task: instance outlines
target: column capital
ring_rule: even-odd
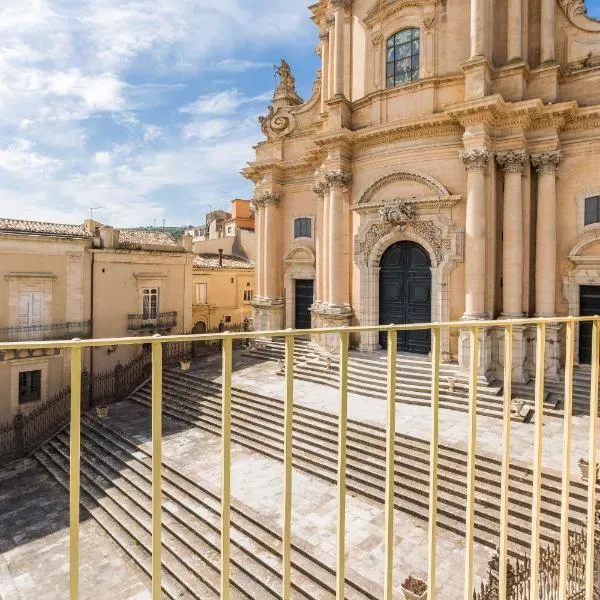
[[[324,30],[319,33],[319,38],[321,41],[321,42],[325,43],[329,41],[329,32],[328,30]]]
[[[325,195],[330,189],[330,185],[323,179],[316,182],[313,187],[313,191],[319,198],[323,199]]]
[[[259,197],[254,197],[251,202],[251,206],[252,208],[255,212],[260,210],[264,205],[262,201],[261,201]]]
[[[330,3],[333,8],[336,9],[340,8],[344,10],[348,10],[349,9],[351,4],[351,0],[330,0]]]
[[[423,25],[425,32],[429,32],[432,31],[435,23],[435,15],[428,15],[423,18]]]
[[[529,156],[525,150],[512,150],[510,151],[500,152],[496,154],[496,159],[498,163],[502,168],[505,173],[523,173],[523,172],[529,161]]]
[[[262,207],[272,204],[276,205],[280,203],[281,198],[281,194],[277,192],[272,191],[268,191],[262,193],[255,197],[254,202],[258,205]]]
[[[325,17],[325,23],[329,28],[333,27],[333,26],[335,22],[335,17],[333,13],[329,14]]]
[[[333,171],[325,174],[325,181],[329,188],[346,188],[350,182],[352,177],[351,172],[341,171]]]
[[[560,150],[555,150],[532,155],[531,160],[538,173],[543,174],[550,174],[552,175],[556,174],[562,155]]]
[[[488,165],[490,155],[489,151],[483,148],[476,148],[469,150],[460,152],[459,156],[463,163],[467,171],[485,171]]]

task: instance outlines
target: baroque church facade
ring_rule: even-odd
[[[540,316],[600,314],[600,21],[588,17],[583,0],[321,0],[309,7],[318,33],[317,53],[322,57],[311,97],[306,103],[298,96],[290,66],[282,60],[272,105],[260,122],[266,139],[256,146],[256,157],[242,173],[255,184],[257,235],[257,288],[253,305],[255,325],[259,330]],[[514,329],[514,378],[528,381],[534,369],[535,328]],[[490,377],[502,373],[503,335],[497,331],[480,332],[480,373]],[[557,379],[565,346],[560,327],[547,326],[546,376]],[[442,340],[443,359],[468,364],[468,338],[465,332],[445,331]],[[424,354],[430,351],[429,332],[399,334],[399,350]],[[577,332],[575,355],[580,364],[590,362],[590,330],[582,326]],[[386,345],[377,333],[363,333],[352,341],[360,350],[371,351]],[[334,350],[336,339],[321,335],[321,343]]]

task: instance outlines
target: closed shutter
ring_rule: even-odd
[[[42,310],[43,292],[33,292],[31,293],[23,293],[19,295],[18,308],[18,323],[19,327],[39,326],[42,324]]]
[[[35,292],[31,294],[31,311],[30,324],[34,326],[40,326],[42,323],[42,292]]]
[[[18,323],[19,327],[26,327],[30,325],[30,294],[19,294],[18,311]]]

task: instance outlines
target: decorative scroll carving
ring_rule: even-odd
[[[346,188],[350,182],[352,177],[351,173],[342,171],[333,171],[325,174],[325,180],[330,187],[335,188]]]
[[[330,188],[329,184],[324,180],[319,180],[321,181],[316,182],[313,187],[313,192],[322,199],[329,190]]]
[[[295,79],[292,74],[290,66],[283,58],[280,65],[274,69],[279,78],[279,82],[275,89],[273,96],[273,104],[269,106],[267,115],[259,117],[261,129],[265,136],[269,139],[286,136],[295,129],[296,123],[295,119],[290,109],[303,103],[302,98],[297,94],[295,84]]]
[[[359,249],[358,253],[366,265],[368,262],[374,247],[379,240],[393,231],[394,227],[391,223],[376,222],[372,224],[370,228],[368,229],[359,245]]]
[[[588,15],[585,0],[558,0],[565,14],[572,24],[583,30],[593,32],[600,32],[600,20],[593,18]]]
[[[550,174],[554,175],[558,169],[561,158],[561,151],[556,150],[533,155],[531,158],[533,166],[534,166],[539,174]]]
[[[527,152],[523,150],[518,150],[514,151],[509,151],[496,154],[496,159],[498,163],[503,169],[505,173],[522,173],[529,162],[529,158]]]
[[[376,33],[372,33],[370,38],[373,48],[377,48],[381,42],[383,38],[381,32],[374,32]]]
[[[322,42],[326,42],[329,41],[329,32],[328,30],[324,30],[319,33],[319,37]]]
[[[254,203],[258,208],[264,207],[270,204],[276,205],[280,203],[281,197],[280,193],[271,191],[267,191],[260,194],[254,198]]]
[[[318,68],[316,72],[315,79],[313,83],[313,87],[312,94],[313,92],[313,97],[319,95],[321,91],[322,87],[322,69]]]
[[[486,149],[480,148],[476,148],[471,150],[460,152],[459,156],[463,163],[467,171],[483,171],[488,167],[490,153]]]
[[[341,8],[346,11],[350,6],[350,0],[330,0],[331,5],[334,9]]]
[[[426,17],[423,20],[423,25],[424,29],[426,32],[430,32],[433,28],[435,23],[435,15],[431,15]]]
[[[415,218],[416,212],[413,203],[399,198],[385,203],[385,205],[378,210],[382,221],[386,222],[404,229],[407,224]]]

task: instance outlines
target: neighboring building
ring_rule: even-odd
[[[223,211],[213,211],[206,216],[206,231],[211,233],[203,238],[194,238],[193,249],[196,254],[212,254],[217,255],[221,251],[225,254],[255,261],[256,253],[255,216],[251,201],[237,199],[232,201],[232,213],[227,213]]]
[[[192,283],[192,267],[191,238],[185,238],[186,250],[167,233],[143,231],[121,231],[88,220],[82,226],[4,219],[0,219],[0,341],[113,337],[159,333],[182,333],[191,331]],[[69,360],[62,351],[0,351],[0,422],[19,409],[28,410],[50,397],[69,382]],[[132,358],[134,350],[129,347],[99,348],[83,353],[86,370],[96,373],[113,368],[119,360],[123,365]]]
[[[600,313],[600,22],[586,16],[583,2],[544,0],[459,0],[452,2],[385,0],[319,0],[310,7],[320,38],[321,70],[306,104],[298,97],[289,65],[282,61],[272,105],[260,124],[267,139],[256,146],[256,159],[243,172],[255,185],[258,241],[255,325],[259,330],[299,326],[367,325],[490,318]],[[535,330],[515,328],[514,377],[525,381],[532,373]],[[503,336],[487,331],[481,334],[481,372],[488,377],[501,373]],[[443,359],[468,364],[468,335],[443,332]],[[547,327],[546,375],[558,378],[562,343],[560,327]],[[429,333],[400,334],[399,350],[427,354],[430,350]],[[576,340],[577,362],[590,362],[590,330],[583,327]],[[361,350],[374,350],[385,344],[385,338],[367,332],[354,340]],[[323,343],[334,349],[335,339],[326,338]]]
[[[254,266],[252,262],[244,258],[228,255],[212,254],[200,254],[195,257],[193,267],[193,310],[194,332],[199,333],[218,327],[219,323],[230,324],[242,324],[245,318],[251,319],[252,315],[252,302],[255,285]]]

